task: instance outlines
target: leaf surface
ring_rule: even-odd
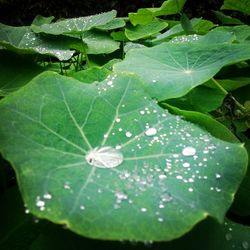
[[[208,46],[205,41],[205,44],[183,43],[174,44],[166,43],[150,48],[144,48],[132,50],[127,53],[125,59],[121,62],[114,65],[114,70],[117,72],[131,72],[136,74],[143,79],[146,91],[154,98],[161,100],[179,97],[183,96],[192,89],[213,77],[223,66],[241,61],[246,60],[250,58],[250,48],[248,45],[232,44],[216,44]]]
[[[225,213],[232,202],[233,196],[246,171],[247,153],[241,144],[234,144],[217,139],[201,128],[163,110],[142,91],[141,83],[136,76],[124,74],[111,75],[103,83],[87,85],[70,78],[61,76],[52,72],[46,72],[33,79],[30,83],[2,100],[0,106],[1,119],[0,126],[0,148],[3,156],[11,162],[15,169],[20,189],[25,203],[33,214],[39,217],[48,219],[56,223],[66,224],[68,228],[81,235],[94,238],[105,239],[156,240],[154,241],[170,240],[179,237],[188,231],[198,222],[210,215],[222,222]]]

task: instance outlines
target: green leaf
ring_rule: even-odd
[[[182,35],[185,33],[181,24],[177,24],[175,25],[165,32],[161,34],[159,34],[156,38],[152,40],[153,43],[157,43],[169,40],[172,37],[178,35]],[[208,32],[214,25],[212,22],[205,20],[200,19],[202,18],[194,18],[190,20],[191,24],[194,29],[196,33],[203,34]]]
[[[210,215],[222,222],[224,216],[231,203],[235,192],[246,171],[247,153],[241,144],[234,144],[217,139],[201,128],[163,110],[142,91],[141,84],[136,76],[124,74],[112,75],[100,84],[83,84],[79,81],[50,72],[46,72],[38,76],[23,88],[1,100],[0,107],[1,118],[0,125],[0,148],[4,157],[10,161],[15,169],[20,189],[25,203],[33,214],[41,218],[46,218],[55,223],[66,224],[68,228],[81,235],[93,238],[118,240],[122,239],[139,240],[153,240],[158,241],[174,239],[189,231],[195,224]]]
[[[240,25],[245,23],[242,23],[239,19],[231,17],[231,16],[226,15],[223,13],[219,11],[212,11],[214,12],[216,16],[222,24],[229,25],[238,25],[236,24]]]
[[[9,52],[10,51],[2,50],[4,51],[0,51],[0,95],[4,96],[18,89],[23,86],[27,83],[34,77],[43,71],[44,69],[36,64],[29,58]]]
[[[214,136],[219,139],[234,143],[239,141],[235,135],[225,126],[219,122],[214,119],[210,116],[199,112],[186,110],[182,110],[176,107],[170,105],[166,103],[161,104],[171,111],[171,113],[185,117],[185,119],[196,124],[200,125],[200,126],[208,131]]]
[[[250,59],[250,48],[248,45],[232,44],[217,44],[213,45],[188,43],[189,44],[176,44],[164,43],[151,48],[144,48],[137,50],[132,50],[127,53],[125,59],[120,63],[114,65],[114,70],[117,72],[133,72],[143,79],[145,88],[151,97],[161,100],[180,97],[184,95],[192,89],[208,80],[212,77],[225,65],[239,61]]]
[[[153,19],[155,17],[165,15],[163,16],[170,15],[180,13],[186,1],[187,0],[168,0],[164,2],[163,2],[162,6],[158,8],[143,8],[138,10],[137,13],[129,13],[129,18],[130,22],[134,25],[139,25],[137,24],[144,25],[150,23]]]
[[[197,34],[189,35],[177,36],[170,40],[172,41],[169,42],[174,43],[197,43],[205,45],[205,44],[209,45],[214,44],[214,45],[218,44],[227,43],[231,43],[236,39],[234,34],[231,32],[222,30],[218,30],[214,29],[215,30],[209,31],[206,35],[200,36],[202,35],[195,35]]]
[[[111,11],[100,14],[90,16],[75,18],[68,19],[49,24],[45,24],[38,26],[32,26],[32,30],[37,33],[41,33],[41,32],[49,34],[57,35],[64,34],[82,34],[83,32],[102,25],[105,25],[110,22],[114,19],[116,15],[116,10]]]
[[[248,25],[237,25],[239,26],[234,26],[230,27],[226,26],[221,26],[214,29],[214,30],[221,31],[225,31],[233,33],[236,38],[236,41],[241,43],[244,42],[249,42],[250,34],[250,26]]]
[[[167,23],[158,19],[154,19],[153,21],[148,24],[144,25],[128,26],[125,28],[125,34],[128,38],[128,39],[132,41],[144,38],[146,38],[158,33],[167,27],[168,25]]]
[[[234,10],[242,12],[247,14],[250,15],[250,1],[248,0],[224,0],[224,2],[221,8],[222,9],[230,10]]]
[[[111,53],[118,49],[119,49],[120,43],[116,41],[113,40],[108,33],[96,30],[92,30],[90,31],[84,32],[82,36],[82,40],[86,45],[87,46],[86,53],[89,54],[106,54]]]
[[[0,45],[8,49],[18,53],[25,54],[32,54],[37,53],[41,54],[50,55],[56,57],[60,60],[68,60],[73,56],[74,52],[73,50],[70,50],[72,44],[77,43],[77,39],[67,37],[53,36],[42,36],[38,34],[33,33],[29,27],[22,26],[20,27],[14,27],[2,24],[0,24]]]
[[[99,82],[103,81],[111,72],[111,71],[103,67],[99,67],[95,66],[90,68],[76,72],[70,76],[84,83],[88,83]]]
[[[102,30],[111,30],[121,28],[125,26],[126,24],[126,23],[123,18],[116,18],[107,23],[103,25],[98,26],[95,28]]]
[[[34,19],[31,26],[40,26],[44,24],[49,24],[53,21],[55,17],[54,16],[46,17],[39,15],[37,15]]]
[[[173,106],[177,106],[178,108],[183,109],[197,111],[204,113],[207,113],[212,111],[218,108],[223,102],[223,100],[225,96],[221,91],[217,89],[213,89],[203,86],[199,86],[193,89],[184,96],[180,98],[172,99],[170,99],[166,102]]]

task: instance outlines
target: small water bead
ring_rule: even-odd
[[[84,210],[85,208],[84,204],[83,206],[82,204],[80,207],[81,210]]]
[[[116,118],[115,120],[118,124],[121,120],[120,118]]]
[[[141,212],[146,212],[147,210],[147,208],[143,208],[145,207],[141,208]]]
[[[160,217],[156,220],[158,220],[158,222],[163,222],[164,220],[164,219]]]
[[[216,174],[216,179],[220,179],[221,177],[221,175],[217,173]]]
[[[196,149],[190,146],[187,146],[189,147],[185,147],[182,151],[182,154],[185,156],[192,156],[196,154]]]
[[[51,199],[52,197],[53,196],[49,193],[45,193],[43,196],[44,199]]]
[[[130,138],[131,136],[132,138],[132,133],[131,132],[127,132],[125,133],[126,137]]]
[[[249,249],[249,243],[247,241],[243,241],[242,244],[243,249]]]
[[[232,234],[231,233],[227,233],[225,236],[226,240],[228,240],[228,241],[232,239]]]
[[[107,85],[111,86],[113,83],[111,80],[107,82]]]
[[[163,174],[161,174],[158,176],[160,180],[163,180],[167,178],[167,176]]]
[[[190,192],[193,192],[193,188],[188,188],[189,193]]]
[[[190,163],[186,162],[184,164],[183,162],[183,167],[187,168],[190,167]]]
[[[25,210],[25,214],[29,214],[30,212],[30,210],[26,208]]]
[[[145,131],[145,135],[148,136],[153,136],[157,134],[157,129],[156,129],[152,127],[150,128],[149,128]]]
[[[71,188],[69,183],[67,182],[65,182],[64,185],[64,189],[70,189]]]

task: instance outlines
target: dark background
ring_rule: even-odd
[[[25,0],[0,0],[0,22],[15,26],[30,25],[36,15],[51,16],[58,18],[65,17],[63,18],[85,16],[104,12],[113,9],[117,10],[119,16],[126,16],[130,12],[136,12],[137,8],[150,7],[160,7],[164,0],[113,0]],[[223,3],[223,0],[187,0],[184,11],[190,17],[202,17],[214,21],[216,20],[211,10],[219,10]]]

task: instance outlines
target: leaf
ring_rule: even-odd
[[[111,30],[121,28],[125,26],[126,24],[123,18],[116,18],[107,23],[103,25],[98,26],[95,28],[102,30]]]
[[[161,34],[159,34],[156,38],[152,40],[153,43],[157,43],[166,41],[170,39],[172,37],[178,35],[182,35],[185,33],[181,24],[177,24],[175,25],[165,32]],[[208,32],[214,25],[213,23],[207,20],[203,20],[200,18],[194,18],[190,20],[192,26],[196,33],[200,33],[203,34]]]
[[[171,112],[171,113],[185,117],[186,120],[194,123],[205,129],[215,137],[220,139],[223,140],[234,143],[239,141],[235,135],[225,126],[219,122],[214,119],[210,116],[199,112],[186,110],[182,110],[176,107],[170,105],[166,103],[161,104]]]
[[[33,33],[29,27],[22,26],[20,27],[14,27],[2,24],[0,24],[0,45],[8,49],[17,53],[26,54],[32,54],[36,53],[54,56],[61,60],[68,60],[73,56],[74,52],[73,50],[70,50],[72,44],[78,42],[74,38],[70,38],[57,36],[58,37],[52,36],[42,36],[38,34]]]
[[[122,239],[139,240],[153,240],[157,241],[170,240],[179,237],[188,231],[198,222],[210,215],[222,222],[225,213],[231,203],[235,192],[246,171],[247,155],[242,145],[229,143],[215,138],[197,126],[169,113],[162,109],[143,92],[137,77],[125,74],[112,75],[102,83],[89,85],[51,72],[47,72],[38,76],[23,88],[1,100],[0,107],[1,118],[0,125],[0,148],[3,156],[13,164],[24,201],[32,213],[41,218],[46,218],[55,223],[66,224],[68,228],[81,235],[93,238],[118,240]]]
[[[92,83],[97,81],[100,82],[104,80],[111,72],[111,71],[103,67],[99,67],[95,66],[90,68],[76,72],[70,76],[84,83]]]
[[[53,21],[55,17],[54,16],[46,17],[39,15],[37,15],[34,19],[32,23],[31,27],[34,26],[40,26],[44,24],[49,24]]]
[[[32,30],[37,33],[41,33],[42,32],[48,34],[56,35],[65,34],[82,34],[83,32],[102,25],[105,25],[114,19],[116,15],[116,10],[111,11],[100,14],[90,16],[75,18],[68,19],[49,24],[45,24],[38,26],[32,26]]]
[[[154,19],[153,21],[148,24],[144,25],[128,26],[125,29],[125,34],[128,38],[128,39],[132,41],[137,40],[144,38],[149,37],[157,33],[158,33],[167,27],[168,25],[167,23],[158,19]]]
[[[163,16],[170,15],[180,13],[186,1],[187,0],[166,0],[168,1],[164,1],[161,7],[157,8],[143,8],[138,10],[137,13],[129,13],[129,18],[130,22],[134,25],[139,25],[137,24],[144,25],[150,23],[153,19],[155,17],[165,15]]]
[[[233,33],[236,38],[236,41],[241,42],[239,43],[245,42],[249,42],[250,34],[250,26],[248,25],[239,25],[230,27],[226,26],[221,26],[214,29],[214,30],[221,31],[225,31]]]
[[[127,53],[125,59],[121,62],[114,65],[115,72],[131,72],[137,74],[143,80],[145,89],[149,93],[151,97],[161,100],[180,97],[187,93],[192,89],[210,79],[225,65],[235,63],[238,61],[246,60],[250,58],[250,48],[248,45],[232,44],[218,44],[214,45],[200,44],[176,44],[165,43],[149,48],[143,48],[139,50],[132,50]]]
[[[241,1],[235,0],[224,0],[224,2],[221,8],[222,9],[230,10],[234,10],[242,12],[247,14],[250,15],[250,1],[248,0],[239,0]]]
[[[84,32],[82,36],[82,40],[87,46],[86,53],[89,54],[106,54],[111,53],[118,49],[119,49],[120,43],[116,41],[115,41],[110,37],[108,33],[100,31],[94,30],[96,31],[92,30],[90,31]]]
[[[218,108],[223,102],[223,100],[225,96],[221,91],[217,89],[213,89],[203,86],[199,86],[193,89],[184,96],[180,98],[172,99],[170,99],[166,102],[173,106],[176,106],[181,109],[197,111],[204,113],[207,113],[212,111]]]
[[[23,86],[27,83],[34,77],[43,71],[44,69],[36,64],[29,58],[19,55],[17,55],[11,52],[4,50],[0,52],[0,95],[4,96],[18,89]]]
[[[213,11],[218,19],[222,24],[229,25],[236,25],[239,24],[237,25],[245,24],[239,20],[239,19],[231,17],[231,16],[226,15],[222,12],[218,11]]]
[[[217,30],[215,29],[211,31],[210,31],[205,35],[201,36],[196,34],[190,35],[177,36],[170,40],[172,41],[169,42],[174,43],[197,43],[205,45],[205,44],[209,45],[214,44],[231,43],[236,39],[233,33],[231,32],[221,30]]]

